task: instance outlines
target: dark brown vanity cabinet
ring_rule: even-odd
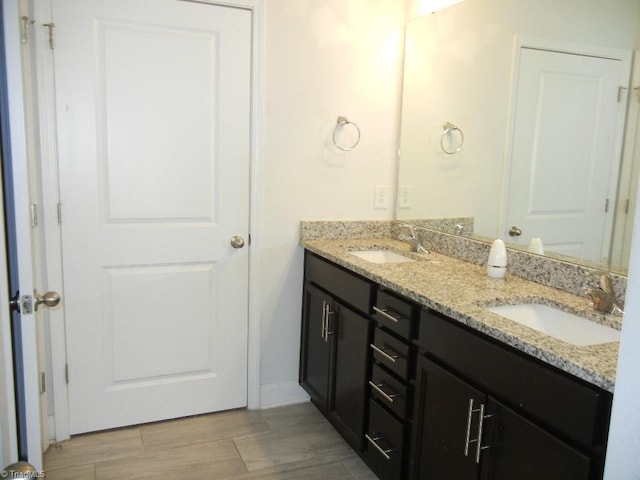
[[[612,397],[610,393],[566,373],[432,310],[426,310],[402,296],[310,252],[305,252],[305,276],[302,321],[300,382],[320,410],[382,480],[602,480]]]
[[[611,401],[609,393],[581,382],[451,321],[433,312],[423,312],[418,343],[422,351],[417,361],[414,430],[411,469],[415,480],[479,479],[488,480],[535,480],[593,480],[602,478],[604,454]]]
[[[374,307],[375,330],[371,344],[372,366],[370,377],[368,381],[370,390],[370,402],[365,451],[362,456],[375,473],[383,480],[399,480],[407,478],[408,455],[410,442],[411,420],[410,416],[413,391],[412,381],[415,359],[415,348],[411,341],[414,335],[420,309],[418,305],[388,290],[380,289]]]
[[[367,404],[367,379],[369,342],[372,323],[368,315],[374,300],[375,288],[374,284],[327,261],[308,253],[305,256],[305,277],[302,321],[300,383],[310,395],[312,401],[357,452],[362,450],[364,438],[364,427]]]

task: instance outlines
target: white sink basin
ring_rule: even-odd
[[[574,345],[583,346],[600,344],[619,341],[621,333],[617,330],[550,306],[539,304],[519,304],[517,305],[506,305],[491,307],[487,307],[487,309],[504,317],[558,339]]]
[[[415,260],[388,250],[362,250],[360,251],[350,251],[349,253],[369,262],[378,264],[397,263],[415,262]]]

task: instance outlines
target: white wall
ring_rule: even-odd
[[[294,401],[305,396],[297,385],[302,285],[302,249],[298,246],[299,222],[303,219],[389,219],[394,217],[393,199],[395,188],[402,43],[404,19],[404,4],[397,0],[267,0],[265,4],[264,108],[263,157],[260,166],[259,232],[253,232],[259,263],[261,341],[261,405],[266,406]],[[331,133],[340,114],[359,124],[362,140],[352,152],[342,152],[332,145]],[[389,185],[391,192],[390,209],[373,209],[374,185]]]
[[[635,247],[631,257],[629,278],[627,288],[625,311],[614,396],[614,401],[606,461],[605,480],[624,480],[640,479],[640,410],[639,406],[640,392],[640,380],[638,376],[638,369],[640,362],[640,249],[637,242],[640,237],[640,209],[636,213],[634,241]]]

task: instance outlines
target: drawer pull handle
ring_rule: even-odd
[[[398,354],[391,354],[387,353],[384,349],[379,347],[372,343],[370,346],[374,351],[380,354],[385,358],[391,362],[396,364],[396,360],[400,357]]]
[[[392,403],[394,402],[394,398],[398,396],[398,394],[396,393],[388,393],[381,389],[384,387],[384,384],[376,384],[372,381],[369,381],[369,385],[379,394],[385,399],[389,402]]]
[[[396,317],[390,314],[388,310],[382,309],[376,306],[373,306],[373,310],[377,313],[381,315],[391,321],[397,324],[399,320],[404,317],[400,316]]]
[[[391,458],[389,454],[390,453],[394,451],[394,449],[384,449],[376,442],[382,438],[383,437],[377,436],[372,438],[369,434],[365,434],[365,437],[369,443],[375,447],[384,457],[386,460],[390,460]]]

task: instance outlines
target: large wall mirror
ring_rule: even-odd
[[[640,74],[635,67],[633,53],[639,46],[640,4],[637,0],[584,0],[575,3],[552,0],[467,0],[440,11],[408,21],[406,29],[405,57],[398,185],[397,219],[409,222],[438,218],[472,218],[472,234],[487,239],[499,238],[525,249],[624,271],[627,266],[640,165],[640,138],[638,124],[640,97]]]

